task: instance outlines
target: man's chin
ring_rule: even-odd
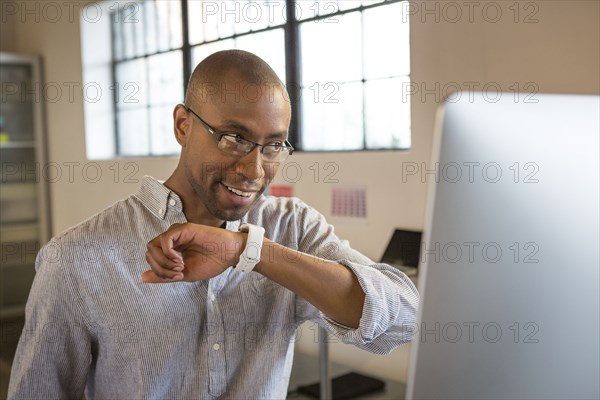
[[[222,209],[215,212],[212,214],[221,219],[227,221],[235,221],[239,220],[244,217],[254,204],[254,202],[250,204],[242,207],[237,207],[233,209],[222,210]]]
[[[239,220],[246,215],[249,210],[253,207],[264,192],[264,189],[252,195],[252,199],[246,204],[235,204],[229,199],[219,199],[214,203],[212,205],[212,214],[219,219],[227,221],[235,221]]]

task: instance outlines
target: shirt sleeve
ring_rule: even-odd
[[[315,210],[307,206],[299,213],[300,223],[303,229],[298,250],[340,263],[350,269],[356,276],[365,294],[362,314],[358,328],[351,328],[338,323],[325,315],[305,300],[298,296],[296,308],[301,317],[314,321],[345,343],[351,344],[373,353],[386,354],[402,344],[410,341],[416,331],[416,315],[419,303],[419,297],[416,287],[406,275],[397,269],[386,264],[375,263],[365,256],[350,247],[349,243],[340,239],[335,235],[333,226],[329,225],[323,216]]]
[[[77,300],[73,298],[64,269],[66,260],[61,256],[59,244],[51,242],[38,253],[36,260],[36,273],[26,306],[26,320],[13,362],[7,399],[66,399],[82,399],[92,356],[92,335],[77,309]]]

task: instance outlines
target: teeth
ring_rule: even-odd
[[[229,190],[238,195],[244,197],[250,197],[252,194],[252,192],[245,192],[229,187],[227,187]]]

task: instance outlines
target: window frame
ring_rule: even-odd
[[[362,20],[364,11],[375,8],[389,6],[393,4],[404,2],[406,0],[387,0],[370,4],[363,4],[342,10],[336,0],[337,11],[325,14],[315,13],[316,15],[306,18],[296,18],[296,4],[298,0],[285,0],[285,22],[254,30],[225,36],[192,44],[190,42],[188,0],[179,0],[181,12],[182,43],[180,47],[169,47],[168,49],[131,57],[116,57],[116,39],[115,24],[111,23],[110,31],[111,37],[111,54],[110,71],[113,84],[117,85],[117,67],[120,63],[133,61],[139,59],[147,59],[154,56],[175,51],[181,51],[183,67],[183,93],[185,93],[189,79],[193,71],[192,60],[193,48],[222,41],[261,33],[277,29],[284,29],[284,39],[286,87],[290,93],[290,101],[292,113],[288,135],[288,140],[293,146],[295,151],[308,152],[337,152],[394,151],[408,151],[412,146],[412,140],[410,146],[403,148],[399,147],[367,148],[367,140],[364,93],[365,83],[376,79],[365,79],[364,72],[361,81],[363,89],[362,114],[363,118],[362,137],[362,148],[352,149],[304,149],[302,145],[302,120],[303,114],[301,96],[302,85],[301,76],[301,66],[300,25],[306,23],[317,22],[355,12],[360,12]],[[114,123],[114,149],[116,157],[129,157],[122,153],[119,144],[119,124],[118,91],[115,89],[113,101]],[[170,156],[170,154],[152,154],[151,145],[144,156]],[[112,11],[111,21],[115,21],[113,13],[117,12],[122,13],[123,7]],[[151,105],[149,100],[145,107],[148,111],[149,120]],[[148,131],[149,143],[151,143],[151,132]],[[143,0],[141,2],[128,4],[143,4]],[[410,71],[407,76],[410,80]],[[365,29],[363,24],[360,29]],[[134,34],[134,41],[137,39]]]

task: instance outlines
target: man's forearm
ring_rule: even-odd
[[[354,328],[358,327],[362,314],[365,295],[354,273],[343,265],[291,249],[265,238],[261,253],[261,261],[254,267],[255,271],[297,294],[312,304],[330,318],[340,324]],[[152,270],[144,272],[141,279],[145,282],[162,283],[166,282],[206,280],[216,276],[229,267],[238,263],[240,255],[244,248],[248,233],[232,232],[222,229],[189,223],[184,224],[175,224],[165,232],[148,243],[146,258]]]
[[[354,273],[348,268],[338,263],[326,260],[291,249],[266,239],[265,239],[261,256],[261,261],[253,270],[294,292],[312,304],[330,318],[343,325],[353,328],[358,327],[362,313],[365,295]]]

